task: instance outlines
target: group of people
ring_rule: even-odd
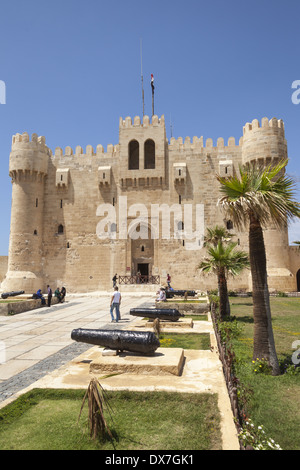
[[[59,303],[64,301],[66,294],[66,288],[64,287],[63,286],[60,290],[58,286],[54,293],[54,296],[57,297]],[[53,295],[51,287],[47,284],[47,304],[49,308],[51,306],[52,298]],[[33,298],[41,299],[41,301],[42,305],[46,305],[46,301],[40,288],[38,290],[35,295],[34,293]]]
[[[161,287],[159,291],[155,293],[159,296],[156,299],[157,302],[162,301],[166,301],[166,291],[173,290],[170,284],[171,282],[171,277],[169,273],[167,275],[167,287]]]
[[[113,278],[113,282],[114,292],[111,298],[110,307],[111,322],[116,322],[118,323],[121,319],[120,311],[121,299],[121,294],[117,286],[116,287],[117,273]],[[66,290],[63,286],[60,290],[58,286],[54,292],[54,296],[58,298],[58,302],[63,302],[66,295]],[[165,288],[161,287],[159,292],[156,293],[160,295],[155,301],[166,301],[166,293]],[[51,287],[47,284],[47,303],[49,308],[51,306],[52,296],[52,291]],[[41,289],[39,289],[36,294],[33,295],[34,298],[40,298],[42,302],[42,305],[45,305],[46,303],[42,293]],[[168,289],[172,289],[170,285],[171,279],[170,275],[168,273],[167,277],[167,281]],[[114,311],[115,309],[116,319],[114,317]]]
[[[164,287],[161,287],[159,291],[155,294],[159,296],[156,299],[157,302],[164,301],[166,301],[166,292]]]
[[[112,280],[113,284],[114,292],[111,298],[110,307],[111,322],[117,322],[121,319],[120,312],[121,299],[121,295],[118,288],[116,284],[117,280],[117,275],[116,273]],[[159,291],[156,293],[160,295],[156,298],[156,301],[166,301],[166,289],[168,290],[172,290],[172,288],[170,284],[171,282],[171,277],[169,273],[167,275],[167,288],[161,287]],[[116,320],[114,317],[114,309],[116,313]]]

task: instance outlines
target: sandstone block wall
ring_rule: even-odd
[[[7,272],[8,264],[8,256],[0,256],[0,283],[2,283],[3,279],[4,279]]]

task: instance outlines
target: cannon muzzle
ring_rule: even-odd
[[[189,297],[193,297],[196,296],[196,291],[192,290],[166,290],[166,298],[172,298],[175,296],[185,297],[183,296],[187,293],[188,298]]]
[[[11,291],[13,292],[9,292],[3,293],[1,295],[2,299],[7,299],[9,297],[15,296],[19,295],[24,294],[24,291]]]

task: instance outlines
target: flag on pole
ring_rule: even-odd
[[[154,116],[154,78],[152,73],[151,75],[151,79],[152,95],[152,116]]]

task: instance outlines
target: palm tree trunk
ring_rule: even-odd
[[[220,303],[220,315],[221,319],[224,319],[228,314],[228,303],[229,303],[228,299],[228,295],[227,284],[226,275],[224,267],[220,267],[219,271],[218,280],[219,293]]]
[[[267,280],[267,269],[266,256],[263,233],[259,220],[251,212],[250,216],[249,239],[249,244],[250,260],[252,279],[253,310],[254,322],[254,337],[253,360],[259,359],[263,359],[267,360],[272,368],[273,375],[279,375],[280,371],[276,352],[273,331],[272,327],[268,285]]]
[[[227,282],[226,277],[225,279],[226,293],[222,295],[226,295],[227,299],[226,304],[226,316],[230,316],[230,311],[231,313],[230,306],[230,305],[228,293]],[[218,293],[219,299],[221,295],[220,292],[220,275],[218,275]]]

